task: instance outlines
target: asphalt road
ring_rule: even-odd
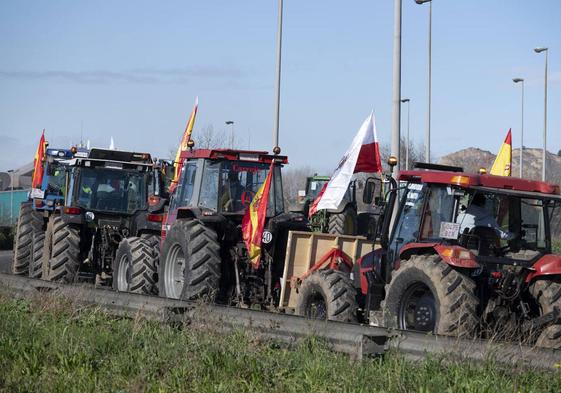
[[[13,253],[12,250],[0,250],[0,273],[10,273],[11,263]]]

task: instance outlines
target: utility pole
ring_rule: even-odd
[[[273,139],[273,153],[276,155],[280,154],[281,150],[279,146],[279,126],[280,104],[280,88],[281,84],[282,42],[282,30],[283,8],[283,0],[278,0],[278,19],[277,42],[277,53],[276,76],[276,92],[275,109],[274,116]]]
[[[400,127],[401,105],[401,34],[402,12],[402,0],[394,0],[394,24],[393,47],[393,97],[392,101],[393,105],[392,116],[392,127],[391,152],[397,159],[396,171],[393,173],[396,177],[399,170],[400,154]]]

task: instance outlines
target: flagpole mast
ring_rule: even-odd
[[[400,127],[401,105],[401,44],[402,0],[394,0],[394,25],[393,48],[393,101],[392,124],[391,153],[393,155],[397,158],[397,170],[393,173],[396,177],[400,167]]]
[[[281,69],[282,39],[282,29],[283,7],[283,0],[278,0],[278,19],[277,42],[277,52],[276,75],[276,97],[274,118],[273,137],[273,152],[275,155],[280,154],[281,150],[279,146],[279,124],[280,102]]]

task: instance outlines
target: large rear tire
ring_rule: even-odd
[[[354,236],[357,232],[358,222],[357,213],[355,209],[351,206],[347,206],[341,213],[329,213],[329,218],[328,233],[332,234],[341,235],[349,235]]]
[[[313,273],[303,281],[298,294],[296,306],[296,314],[312,319],[323,319],[347,322],[356,322],[358,305],[356,299],[356,291],[350,278],[347,273],[329,269],[325,269]]]
[[[153,294],[156,292],[157,280],[157,255],[153,248],[153,244],[144,238],[136,237],[129,237],[121,241],[118,247],[113,264],[113,289],[122,292],[129,292],[143,294]]]
[[[221,267],[220,248],[215,231],[196,220],[177,220],[172,226],[167,235],[163,245],[158,273],[159,281],[159,293],[161,297],[178,298],[184,300],[190,300],[204,298],[213,301],[218,292],[221,273]]]
[[[561,282],[543,279],[532,283],[529,288],[530,293],[538,303],[540,307],[540,314],[543,315],[547,314],[555,310],[557,308],[561,312]],[[537,346],[546,348],[561,349],[561,321],[556,321],[558,322],[545,328],[536,341]]]
[[[43,274],[43,256],[45,240],[45,231],[41,229],[41,230],[34,231],[33,235],[32,254],[30,263],[29,268],[29,277],[32,278],[38,279],[42,278]]]
[[[80,237],[79,230],[65,223],[60,216],[51,216],[52,224],[52,228],[51,243],[48,248],[48,252],[42,254],[47,258],[47,280],[66,283],[71,283],[75,281],[80,264]]]
[[[392,272],[392,280],[385,286],[386,297],[382,304],[382,309],[387,327],[430,332],[443,335],[462,336],[470,336],[474,334],[479,323],[477,312],[479,301],[474,292],[476,286],[472,279],[458,272],[448,265],[442,262],[438,255],[416,255],[405,261],[401,261],[401,265],[399,269]]]
[[[31,203],[21,203],[16,229],[14,249],[14,256],[11,268],[12,274],[17,275],[29,275],[29,266],[31,262],[33,249],[33,234],[42,223],[42,218],[37,212],[33,210]]]

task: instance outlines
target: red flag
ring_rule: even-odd
[[[42,180],[43,180],[44,168],[43,163],[45,159],[46,153],[46,146],[44,134],[44,128],[36,152],[34,159],[34,169],[32,177],[32,188],[41,188]]]
[[[265,181],[261,186],[255,195],[242,220],[242,231],[243,239],[246,245],[250,261],[255,268],[259,267],[261,256],[262,235],[266,217],[268,201],[274,162],[272,162]]]
[[[317,206],[319,203],[327,187],[328,183],[325,183],[315,199],[314,200],[309,209],[308,217],[311,218],[317,211]]]

